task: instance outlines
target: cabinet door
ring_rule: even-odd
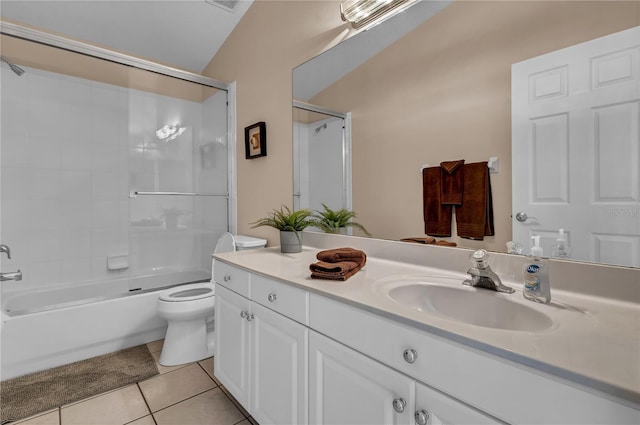
[[[417,381],[416,386],[416,409],[415,414],[416,424],[423,425],[458,425],[471,424],[475,425],[486,424],[496,424],[503,423],[476,410],[469,406]]]
[[[251,414],[261,425],[274,424],[308,424],[307,352],[308,328],[253,302],[252,307],[253,318],[251,322],[252,378]]]
[[[397,372],[359,353],[310,330],[309,344],[310,360],[310,388],[309,392],[311,424],[361,424],[365,425],[384,424],[414,424],[414,381],[408,377]]]
[[[246,316],[250,311],[250,301],[243,297],[221,286],[216,283],[215,316],[216,337],[214,371],[217,378],[243,406],[249,406],[250,365],[249,358],[250,353],[249,348],[250,341],[249,336],[249,326],[250,322],[246,320]]]

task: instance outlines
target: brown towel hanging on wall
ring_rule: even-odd
[[[461,205],[463,200],[464,178],[464,160],[459,160],[455,161],[440,162],[441,170],[441,203],[447,205]]]
[[[484,236],[494,236],[494,226],[491,187],[488,165],[486,161],[477,163],[467,164],[464,165],[464,188],[462,205],[456,208],[456,220],[458,236],[469,239],[482,240]]]
[[[451,236],[452,205],[442,205],[441,200],[441,167],[437,167],[431,167],[423,169],[423,216],[425,224],[425,234],[432,236]]]

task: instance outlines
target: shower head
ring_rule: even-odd
[[[320,132],[322,129],[326,129],[327,128],[327,124],[325,123],[321,125],[316,128],[315,131],[316,134]]]
[[[16,75],[20,76],[25,73],[24,69],[13,63],[5,57],[4,56],[0,56],[1,61],[6,63]]]

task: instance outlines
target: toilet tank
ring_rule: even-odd
[[[236,250],[240,251],[241,250],[245,250],[258,248],[262,248],[266,246],[267,241],[266,239],[258,238],[242,235],[235,235],[234,238],[235,240]]]

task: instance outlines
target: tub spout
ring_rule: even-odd
[[[11,260],[11,254],[10,249],[7,245],[1,244],[0,247],[0,253],[6,253],[9,260],[10,258]]]
[[[19,270],[15,272],[0,273],[0,282],[9,281],[21,281],[22,279],[22,272]]]

